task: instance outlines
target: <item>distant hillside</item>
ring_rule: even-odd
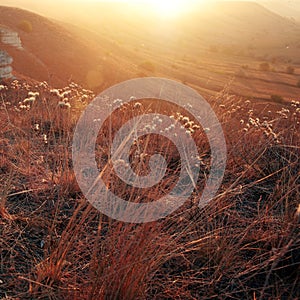
[[[14,60],[13,65],[13,69],[17,74],[41,81],[46,80],[52,84],[60,86],[65,85],[67,81],[72,80],[92,88],[103,85],[104,81],[102,77],[105,75],[107,81],[110,81],[111,71],[118,62],[112,60],[104,60],[103,58],[108,50],[105,44],[105,40],[100,39],[96,41],[92,38],[85,38],[85,34],[80,34],[74,30],[69,30],[57,22],[51,20],[31,12],[16,8],[0,6],[0,24],[5,26],[18,33],[23,44],[24,50],[20,51],[7,45],[1,45],[2,49],[8,51]],[[30,29],[21,29],[21,23],[25,22],[30,25]]]
[[[297,37],[300,44],[300,26],[289,20],[277,14],[272,12],[261,5],[253,2],[238,2],[222,2],[209,5],[194,13],[195,22],[190,22],[187,20],[186,24],[194,24],[189,26],[193,34],[197,34],[207,40],[212,41],[219,42],[223,44],[243,44],[255,48],[271,48],[293,43]]]
[[[114,5],[110,3],[84,3],[84,13],[81,13],[79,4],[75,5],[71,15],[77,18],[78,23],[97,32],[106,33],[112,38],[125,44],[143,44],[154,45],[158,43],[167,49],[175,44],[179,47],[178,41],[183,41],[187,47],[195,47],[195,43],[205,46],[216,45],[237,47],[242,50],[258,51],[263,50],[267,53],[273,52],[277,55],[278,49],[284,51],[281,55],[290,55],[294,60],[296,50],[300,47],[300,25],[289,19],[278,14],[255,2],[240,1],[224,1],[220,2],[208,1],[205,5],[201,5],[191,13],[184,14],[169,24],[159,16],[152,15],[147,9],[138,5],[130,6],[125,3]],[[287,46],[291,49],[285,52]]]
[[[286,1],[280,0],[263,0],[263,4],[269,9],[281,15],[289,18],[293,18],[298,22],[300,22],[300,1],[298,0],[284,0]]]
[[[16,8],[0,7],[0,23],[19,33],[25,51],[4,48],[14,59],[13,66],[14,72],[40,81],[46,80],[54,86],[65,85],[68,80],[75,81],[97,92],[113,84],[130,78],[148,76],[165,77],[181,81],[197,89],[206,96],[220,91],[229,84],[233,93],[267,100],[274,92],[287,98],[296,97],[299,93],[298,83],[300,74],[300,24],[269,10],[263,6],[254,2],[238,1],[210,2],[178,17],[167,21],[158,14],[152,13],[140,5],[130,6],[126,3],[95,2],[84,3],[72,2],[72,9],[62,18],[69,6],[63,6],[56,15],[60,21],[52,19],[55,5],[46,17]],[[23,31],[18,25],[25,20],[33,26],[30,32]],[[268,71],[262,71],[259,65],[268,62]],[[27,4],[22,0],[23,5]]]

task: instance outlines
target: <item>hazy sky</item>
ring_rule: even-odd
[[[153,2],[154,3],[167,11],[171,5],[181,7],[189,7],[188,3],[192,4],[195,3],[209,3],[215,1],[229,1],[227,0],[0,0],[0,5],[6,5],[19,7],[35,11],[39,13],[49,13],[52,15],[57,13],[57,7],[59,4],[60,10],[69,11],[70,13],[70,7],[69,3],[88,3],[110,2],[108,3],[119,2],[131,3],[133,4],[137,2],[142,3],[146,1],[149,3]],[[289,17],[293,16],[300,20],[300,0],[230,0],[233,1],[252,1],[260,3],[264,5],[269,9],[279,14]]]

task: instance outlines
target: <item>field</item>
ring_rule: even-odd
[[[212,98],[211,103],[224,127],[228,148],[227,171],[217,198],[202,210],[197,205],[206,176],[210,166],[209,149],[200,129],[193,133],[201,148],[201,174],[195,191],[189,201],[182,208],[163,220],[139,225],[119,222],[105,217],[86,202],[77,185],[72,168],[71,155],[72,132],[80,113],[94,94],[73,84],[62,90],[53,91],[44,83],[33,85],[16,81],[7,86],[1,86],[1,183],[3,187],[1,195],[1,295],[4,299],[212,299],[221,296],[227,299],[267,299],[271,298],[292,299],[299,297],[299,137],[300,105],[296,101],[285,107],[279,104],[264,105],[265,110],[248,100],[223,94],[217,99]],[[140,140],[144,155],[167,148],[165,156],[173,159],[168,164],[171,174],[161,185],[145,194],[149,201],[153,201],[162,193],[168,192],[168,180],[178,172],[176,167],[180,158],[175,155],[169,144],[148,144]],[[141,194],[114,182],[115,193],[126,196],[131,195],[131,201]],[[70,107],[58,106],[59,100],[57,94],[68,92]],[[115,120],[112,116],[113,128],[117,128],[128,115],[125,108]],[[37,93],[33,102],[23,101],[29,92]],[[101,136],[99,147],[105,152],[107,141]],[[115,175],[108,170],[105,176],[108,185]],[[149,105],[144,104],[138,110],[146,110]],[[143,169],[141,163],[134,162],[138,166]]]
[[[76,9],[67,16],[64,10],[56,12],[56,18],[61,13],[66,19],[58,21],[16,8],[0,7],[0,24],[18,32],[24,47],[23,52],[0,42],[0,48],[13,55],[14,78],[0,82],[0,300],[39,299],[119,299],[124,300],[143,299],[286,299],[295,300],[300,298],[300,89],[299,24],[252,3],[228,4],[213,8],[212,17],[205,17],[206,27],[197,26],[187,18],[178,23],[174,22],[162,29],[160,23],[142,14],[132,15],[108,6],[103,18],[96,18],[100,10],[87,6],[86,14],[76,15]],[[200,200],[215,161],[208,135],[214,128],[203,127],[191,112],[198,103],[188,102],[181,106],[154,98],[126,100],[127,94],[120,98],[101,98],[100,109],[115,109],[104,121],[92,150],[99,173],[95,178],[103,181],[107,189],[131,204],[154,203],[173,191],[184,168],[182,153],[165,134],[176,136],[170,123],[175,121],[182,131],[187,150],[192,139],[199,155],[190,158],[189,170],[199,169],[199,175],[193,183],[193,192],[181,206],[164,217],[150,222],[124,222],[100,212],[87,198],[79,183],[79,175],[75,172],[74,149],[88,142],[101,118],[94,114],[77,145],[74,141],[82,114],[100,92],[116,83],[139,77],[162,77],[172,79],[199,92],[211,106],[223,129],[227,156],[225,174],[216,195],[204,206]],[[140,178],[156,170],[158,178],[164,165],[153,165],[152,157],[156,154],[164,156],[166,170],[158,183],[143,189],[123,181],[116,170],[112,142],[124,124],[135,118],[143,125],[142,117],[148,114],[161,114],[143,128],[133,127],[135,131],[141,133],[130,147],[128,163],[119,159],[120,167],[130,167]],[[29,22],[31,31],[20,30],[20,20]],[[124,215],[132,220],[140,217],[125,209]],[[95,176],[86,168],[86,176]],[[161,134],[153,134],[151,130],[158,129]],[[250,22],[254,17],[258,20],[255,24]],[[76,24],[70,22],[77,16]],[[103,201],[110,199],[104,194]],[[164,95],[163,87],[159,94]]]

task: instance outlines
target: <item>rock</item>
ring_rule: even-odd
[[[20,50],[24,50],[21,40],[18,33],[6,27],[2,26],[0,26],[0,46],[1,48],[1,44],[11,46],[15,48]],[[11,65],[13,61],[13,58],[9,56],[9,54],[5,51],[0,49],[0,80],[3,79],[9,79],[13,78]]]
[[[7,28],[1,27],[0,28],[0,41],[4,44],[12,46],[20,50],[23,50],[23,48],[21,40],[18,33],[11,30]]]
[[[9,79],[13,77],[12,72],[12,67],[10,66],[13,61],[13,60],[8,54],[8,53],[0,49],[0,80],[3,79]]]

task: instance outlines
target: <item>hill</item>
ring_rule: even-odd
[[[100,66],[104,73],[108,82],[110,77],[110,71],[117,62],[112,60],[102,60],[107,51],[105,46],[106,40],[98,38],[96,42],[95,38],[86,38],[84,33],[79,35],[72,31],[68,30],[57,21],[53,21],[37,14],[22,9],[0,6],[0,20],[2,25],[19,34],[24,49],[21,51],[8,45],[1,45],[2,48],[10,53],[14,60],[13,67],[16,74],[42,81],[47,80],[51,85],[61,86],[65,85],[68,81],[73,80],[81,84],[91,87],[103,84],[103,78],[100,77]],[[24,22],[30,25],[29,31],[21,27]]]
[[[251,98],[270,99],[271,94],[277,94],[286,99],[296,98],[299,92],[298,84],[300,73],[300,25],[267,9],[261,5],[253,2],[236,2],[210,2],[184,14],[176,19],[165,21],[158,15],[138,5],[132,6],[121,3],[116,6],[110,3],[88,3],[84,5],[76,2],[72,3],[72,9],[67,14],[65,5],[54,15],[54,7],[48,17],[56,16],[59,20],[50,19],[27,11],[2,6],[0,12],[1,22],[19,33],[25,50],[14,54],[14,70],[37,80],[47,80],[53,85],[63,85],[71,79],[93,90],[98,91],[115,83],[134,77],[155,76],[165,77],[181,81],[195,88],[205,96],[214,95],[230,85],[230,92]],[[29,21],[33,29],[30,33],[20,30],[19,23],[24,20]],[[268,70],[260,70],[262,64],[268,64]]]
[[[300,22],[300,2],[296,0],[283,1],[281,0],[264,0],[263,3],[268,9],[288,18],[292,18],[296,20],[298,22]]]
[[[139,224],[121,222],[106,216],[95,209],[79,189],[73,168],[72,149],[82,147],[92,135],[82,136],[82,143],[73,143],[72,138],[77,121],[83,110],[94,97],[93,93],[71,84],[61,89],[53,89],[44,83],[29,84],[19,80],[7,85],[0,85],[0,98],[11,101],[0,101],[0,255],[1,259],[0,278],[0,299],[43,299],[47,300],[62,299],[72,300],[105,299],[177,299],[181,300],[212,299],[300,299],[300,276],[299,269],[300,239],[299,228],[300,216],[299,139],[300,102],[294,102],[285,107],[280,104],[261,104],[224,95],[209,99],[222,125],[227,144],[227,165],[224,179],[217,195],[204,207],[198,207],[203,189],[211,172],[214,159],[204,131],[185,109],[178,113],[178,108],[144,101],[137,101],[115,110],[101,128],[94,148],[100,178],[112,192],[122,199],[135,204],[153,202],[174,192],[174,186],[181,177],[182,161],[187,155],[178,150],[172,139],[172,126],[166,126],[155,119],[145,127],[137,128],[135,132],[140,137],[131,142],[130,164],[139,176],[149,171],[148,163],[154,154],[162,155],[166,162],[166,175],[151,188],[136,188],[118,178],[110,158],[112,137],[121,132],[120,128],[130,120],[137,119],[143,114],[164,113],[174,125],[180,123],[183,135],[190,134],[200,155],[196,157],[201,166],[194,192],[181,208],[162,220]],[[171,139],[150,133],[156,126],[164,132],[171,131]],[[88,163],[82,170],[82,177],[93,176]],[[135,211],[123,213],[135,218]],[[90,123],[94,124],[100,119],[91,119]],[[131,138],[124,136],[124,142]],[[103,106],[111,104],[104,101]],[[91,133],[95,127],[91,124]]]

